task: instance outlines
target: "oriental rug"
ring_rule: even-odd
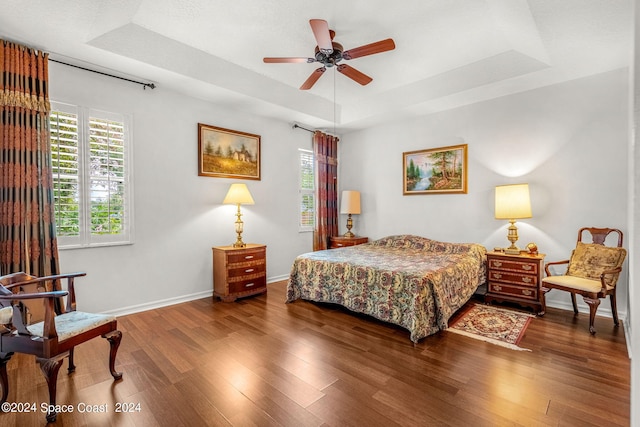
[[[519,347],[520,340],[523,338],[525,331],[530,322],[535,315],[518,311],[495,307],[489,305],[473,304],[453,320],[447,330],[454,333],[463,335],[515,350],[528,351],[532,350]]]

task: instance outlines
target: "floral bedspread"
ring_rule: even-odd
[[[384,321],[404,327],[410,331],[410,339],[415,342],[440,330],[445,330],[450,316],[469,300],[479,285],[485,282],[486,248],[478,244],[462,244],[441,242],[413,235],[399,235],[386,237],[366,244],[308,253],[298,256],[293,263],[287,289],[287,303],[298,299],[339,304],[355,312],[363,313]]]

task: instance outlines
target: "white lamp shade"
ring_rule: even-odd
[[[341,203],[341,207],[340,214],[361,214],[360,192],[356,191],[348,190],[342,191]]]
[[[532,218],[529,190],[528,184],[515,184],[513,185],[508,185],[496,186],[495,191],[495,219],[513,219]]]
[[[231,185],[224,199],[223,204],[233,204],[235,205],[240,204],[253,205],[254,201],[248,188],[245,184],[236,183]]]

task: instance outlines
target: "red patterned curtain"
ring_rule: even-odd
[[[316,226],[314,232],[314,237],[313,250],[323,250],[328,248],[328,238],[331,236],[336,236],[338,232],[337,171],[337,146],[339,139],[333,136],[325,134],[319,131],[315,131],[313,137],[314,157],[317,174],[316,201]]]
[[[48,96],[48,54],[7,41],[1,40],[0,50],[0,275],[21,271],[37,276],[41,276],[59,273],[57,243],[55,232],[51,162],[48,123],[50,108]]]

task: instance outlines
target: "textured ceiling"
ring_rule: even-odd
[[[241,0],[233,2],[218,0],[34,0],[28,1],[0,0],[0,38],[21,42],[51,53],[51,58],[143,79],[170,89],[246,111],[318,128],[335,128],[344,133],[376,123],[429,113],[606,71],[630,66],[632,38],[632,5],[630,0],[411,0],[393,2],[386,0],[351,1]],[[366,87],[358,84],[330,68],[309,92],[297,89],[319,65],[315,63],[264,64],[262,57],[292,56],[313,57],[316,43],[308,21],[312,19],[325,19],[336,33],[335,40],[348,49],[388,38],[395,39],[396,50],[351,60],[347,64],[374,78]]]

